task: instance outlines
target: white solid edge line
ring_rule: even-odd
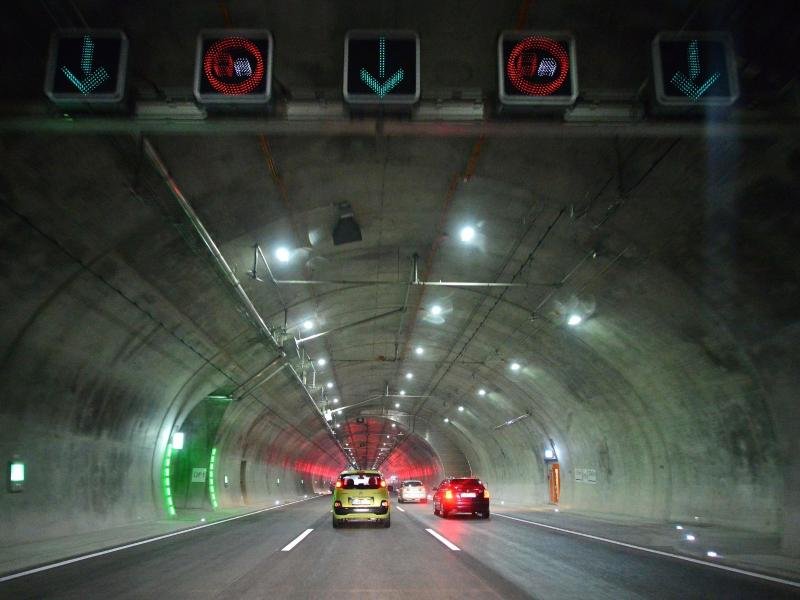
[[[629,548],[649,553],[676,559],[756,578],[800,588],[800,582],[780,578],[738,568],[719,564],[703,560],[653,549],[576,531],[557,527],[519,518],[497,513],[493,515],[500,517],[525,523],[552,530]]]
[[[401,512],[406,512],[405,509],[402,508],[398,506],[394,507]]]
[[[232,521],[256,514],[278,509],[294,504],[314,499],[313,498],[302,499],[238,515],[213,522],[150,538],[97,552],[87,554],[23,571],[0,577],[0,583],[33,574],[116,552],[130,548],[181,535],[194,531]]]
[[[291,542],[281,549],[282,552],[286,552],[290,551],[306,537],[314,530],[312,528],[307,529],[299,535]]]
[[[426,531],[428,532],[446,546],[450,549],[456,551],[460,551],[460,548],[432,529],[426,527]]]

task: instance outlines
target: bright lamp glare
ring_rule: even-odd
[[[332,389],[334,386],[333,382],[327,382],[326,386],[328,389]]]
[[[394,423],[392,423],[391,427],[394,428],[396,428],[396,424]]]
[[[486,394],[486,393],[485,389],[482,388],[478,390],[478,394],[481,396],[485,396]]]
[[[552,450],[553,449],[546,449],[545,452],[545,457],[546,459],[550,459],[554,458],[554,454]]]
[[[464,411],[464,407],[463,406],[459,406],[458,409],[459,412],[463,412]]]
[[[569,316],[567,323],[571,326],[575,326],[579,325],[582,321],[583,320],[581,316],[576,314],[573,314]]]
[[[314,325],[313,321],[311,320],[305,320],[302,325],[303,329],[307,331],[312,329]]]
[[[424,353],[424,349],[423,348],[418,346],[418,347],[415,348],[415,352],[417,355],[421,355]]]
[[[465,226],[467,227],[462,228],[460,232],[460,237],[461,241],[465,242],[469,242],[473,240],[475,236],[475,229],[469,226]]]
[[[280,247],[276,249],[274,254],[277,260],[285,263],[289,261],[290,257],[290,253],[288,249],[284,247]]]
[[[395,408],[400,408],[400,403],[398,402],[399,403],[395,403]]]
[[[709,551],[706,553],[708,557],[715,558],[719,556],[715,551]]]
[[[321,367],[325,366],[327,361],[323,358],[319,358],[321,359],[318,359],[317,364],[320,368]]]
[[[338,429],[340,428],[340,424],[338,423],[334,426]]]
[[[519,371],[521,367],[519,363],[515,362],[511,363],[510,367],[512,371]]]
[[[696,537],[694,535],[690,534],[686,534],[685,539],[688,541],[695,541],[696,539]]]
[[[403,396],[406,394],[405,390],[400,390],[399,393],[402,397]]]
[[[444,423],[448,423],[450,422],[449,418],[446,417],[443,419]]]
[[[333,401],[332,399],[333,404],[338,404],[339,402],[339,398],[333,398]]]
[[[178,450],[183,449],[184,445],[184,441],[185,437],[183,432],[174,432],[172,438],[172,445],[173,449]]]
[[[24,482],[25,478],[25,467],[24,463],[18,462],[12,462],[10,466],[10,482],[17,483]]]
[[[409,372],[407,374],[406,372],[405,378],[409,380],[413,379],[413,373]]]
[[[435,316],[437,316],[441,314],[442,310],[441,306],[437,305],[433,305],[430,309],[430,313]]]

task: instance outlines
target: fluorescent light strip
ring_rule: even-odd
[[[217,521],[166,534],[105,550],[84,555],[31,569],[13,574],[0,577],[0,583],[74,563],[109,554],[161,540],[173,537],[220,524],[258,514],[282,508],[293,504],[315,499],[315,498],[303,499],[284,503],[283,505],[270,507],[227,518]]]
[[[497,513],[493,513],[493,516],[500,517],[556,531],[607,543],[680,560],[748,576],[755,578],[783,584],[795,587],[800,588],[800,582],[784,579],[763,574],[680,555],[635,545],[593,535],[548,525],[528,520]]]
[[[460,548],[432,529],[426,527],[426,531],[433,536],[450,549],[454,551],[460,551]]]
[[[286,545],[281,551],[286,552],[290,551],[306,537],[314,530],[312,528],[307,529],[293,540],[293,541]]]

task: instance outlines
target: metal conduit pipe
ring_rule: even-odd
[[[216,264],[234,290],[237,297],[254,324],[270,348],[279,353],[279,358],[285,358],[286,354],[271,332],[234,273],[208,231],[181,190],[156,151],[148,139],[143,139],[143,147],[146,155],[170,189],[175,199],[208,249],[214,259]],[[337,444],[344,456],[344,450],[334,432],[328,424],[300,376],[291,364],[287,363],[296,380],[324,424],[331,437]]]

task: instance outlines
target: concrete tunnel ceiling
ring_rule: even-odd
[[[161,511],[157,480],[168,439],[210,397],[228,398],[215,439],[221,467],[237,478],[244,463],[266,466],[268,481],[247,481],[253,499],[283,494],[269,483],[289,472],[321,491],[348,462],[351,447],[355,464],[434,483],[447,474],[477,474],[498,497],[533,503],[547,501],[544,451],[556,449],[564,474],[561,503],[583,510],[662,518],[702,514],[712,521],[768,531],[797,531],[799,468],[796,438],[797,257],[788,253],[797,239],[798,142],[790,137],[610,135],[526,136],[181,134],[156,131],[145,136],[211,235],[272,332],[298,338],[334,330],[301,343],[315,367],[295,374],[248,320],[147,153],[142,136],[6,132],[2,137],[3,258],[2,379],[10,393],[0,416],[6,455],[23,454],[57,484],[72,516],[100,512],[109,526]],[[419,30],[423,41],[423,89],[491,90],[495,84],[492,48],[498,31],[513,24],[519,2],[482,3],[470,11],[375,2],[350,15],[323,3],[303,3],[303,12],[320,16],[315,25],[257,2],[229,3],[233,24],[256,22],[276,35],[276,75],[286,97],[329,93],[339,83],[341,42],[346,29],[386,26]],[[582,54],[581,86],[589,96],[635,94],[647,69],[645,52],[615,61],[623,47],[646,46],[657,29],[676,29],[711,18],[681,2],[667,3],[655,29],[649,7],[630,1],[595,7],[563,2],[537,5],[537,29],[572,29],[590,53]],[[164,27],[151,27],[151,9],[78,1],[83,17],[94,26],[124,27],[136,44],[132,72],[139,93],[179,98],[190,84],[190,58],[197,29],[225,25],[216,3],[192,4],[192,19],[172,7],[159,14]],[[331,236],[345,201],[351,208],[363,240],[335,246]],[[750,4],[719,26],[749,35],[758,25]],[[100,476],[106,488],[76,492],[57,474],[71,469],[87,482]],[[516,283],[497,287],[411,285],[415,254],[420,281]],[[315,285],[273,284],[261,259],[252,278],[255,244],[263,250],[275,280],[319,281]],[[595,469],[595,486],[575,482],[575,471]],[[41,87],[41,80],[19,75],[21,94]],[[17,8],[22,23],[36,19],[42,7]],[[598,23],[616,24],[614,43],[605,40]],[[221,491],[221,502],[239,503],[238,487]],[[316,385],[312,399],[298,383],[298,377]],[[286,263],[274,257],[279,246],[291,251]],[[92,457],[89,467],[73,464],[79,454]],[[742,49],[756,63],[765,50]],[[459,233],[469,225],[475,236],[465,243]],[[19,539],[35,529],[19,521]]]

